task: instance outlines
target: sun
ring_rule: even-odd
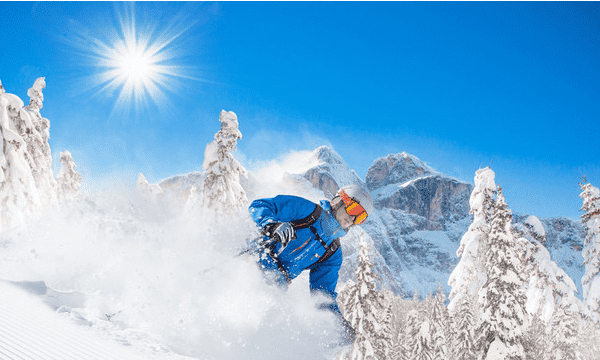
[[[139,87],[145,82],[152,78],[156,78],[157,70],[154,66],[153,68],[154,61],[151,55],[144,50],[135,46],[131,49],[125,49],[124,53],[116,55],[114,59],[116,67],[119,70],[120,74],[124,81],[129,81]]]
[[[72,42],[80,51],[80,55],[91,61],[94,73],[90,78],[93,88],[97,90],[97,94],[118,95],[112,112],[118,109],[140,110],[152,102],[160,108],[166,107],[168,102],[167,92],[173,92],[181,79],[202,80],[189,74],[190,68],[177,63],[181,55],[182,46],[174,46],[182,41],[185,34],[195,23],[190,21],[170,22],[160,31],[158,19],[142,25],[138,24],[133,2],[116,13],[116,23],[98,36],[91,35],[91,31],[83,26],[79,28]]]

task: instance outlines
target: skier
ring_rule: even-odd
[[[285,287],[304,270],[310,270],[310,289],[312,294],[324,294],[330,301],[319,308],[330,310],[338,317],[344,329],[344,343],[350,343],[354,340],[355,331],[343,317],[336,302],[337,294],[335,290],[343,257],[340,247],[340,240],[351,226],[362,224],[373,209],[373,203],[370,194],[355,184],[340,188],[331,201],[322,200],[319,205],[300,197],[285,195],[280,195],[273,198],[255,200],[251,203],[249,210],[252,218],[261,230],[262,240],[257,246],[260,254],[258,262],[269,281]]]

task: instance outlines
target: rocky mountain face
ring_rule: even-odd
[[[423,162],[417,158],[405,152],[398,154],[391,154],[385,157],[375,160],[368,170],[366,177],[366,183],[369,191],[373,191],[391,184],[401,184],[419,177],[438,173]]]

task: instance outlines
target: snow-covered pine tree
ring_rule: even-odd
[[[515,250],[516,244],[511,228],[512,214],[505,202],[501,189],[498,188],[497,198],[494,204],[487,246],[485,252],[485,268],[487,280],[479,292],[479,300],[481,315],[478,331],[480,336],[478,340],[478,347],[482,352],[483,359],[487,359],[491,347],[506,353],[505,359],[513,360],[524,359],[523,336],[527,321],[527,314],[525,308],[526,295],[523,288],[522,273],[522,265]]]
[[[539,313],[533,315],[530,320],[530,324],[526,332],[523,343],[524,347],[526,360],[547,360],[547,354],[550,347],[549,337],[546,331],[547,327],[547,322],[540,317]]]
[[[582,355],[584,360],[597,360],[599,356],[600,352],[600,330],[595,323],[580,318],[578,329],[579,346],[581,350]]]
[[[15,121],[18,130],[26,143],[27,151],[31,157],[33,164],[31,169],[41,201],[43,206],[56,203],[57,199],[56,181],[53,176],[52,167],[52,158],[51,149],[49,143],[49,132],[50,124],[49,120],[41,116],[40,110],[43,106],[43,95],[42,90],[46,87],[45,78],[41,77],[36,79],[33,86],[29,89],[27,93],[30,98],[30,104],[23,109],[26,111],[20,111]]]
[[[430,313],[424,311],[420,311],[419,316],[420,328],[417,337],[417,347],[412,349],[416,351],[411,354],[412,359],[417,360],[432,360],[434,355],[433,352],[433,342],[431,337],[432,333],[431,325],[429,317]]]
[[[548,354],[548,360],[582,360],[582,358],[577,341],[578,329],[578,315],[575,314],[565,306],[558,306],[551,319],[550,340],[550,348]]]
[[[543,244],[545,240],[545,229],[537,217],[529,216],[523,224],[517,224],[515,231],[518,237],[517,242],[524,269],[523,273],[528,275],[526,296],[527,294],[526,310],[532,316],[537,313],[547,324],[550,320],[556,306],[565,306],[573,312],[578,313],[581,307],[581,301],[576,297],[577,289],[571,278],[552,260],[549,252]]]
[[[348,320],[356,331],[356,335],[348,360],[376,359],[376,345],[379,340],[379,336],[381,329],[381,325],[379,322],[379,314],[382,309],[381,298],[376,288],[375,281],[379,278],[372,270],[373,265],[370,259],[370,247],[367,241],[369,236],[363,230],[360,234],[360,248],[358,257],[359,261],[355,271],[356,279],[356,283],[349,289],[348,294],[347,301],[344,305]]]
[[[450,352],[453,355],[449,358],[456,360],[474,360],[477,356],[477,352],[475,344],[474,331],[476,324],[476,320],[474,316],[475,300],[474,302],[470,296],[463,296],[456,305],[453,312],[450,313],[452,326],[454,332]]]
[[[243,206],[248,201],[244,190],[240,182],[240,176],[247,176],[247,172],[233,156],[232,152],[236,150],[237,140],[241,139],[242,135],[238,128],[239,124],[235,112],[222,110],[220,114],[221,130],[215,134],[215,140],[210,143],[206,146],[203,167],[206,171],[206,176],[203,186],[203,200],[204,206],[215,209],[218,211],[230,212]]]
[[[582,279],[583,293],[583,298],[592,319],[596,323],[600,323],[600,190],[584,180],[580,185],[582,192],[580,196],[583,200],[583,205],[581,209],[584,213],[580,218],[586,230],[586,236],[582,254],[584,258],[585,272]]]
[[[411,306],[407,305],[411,302],[398,299],[396,304],[402,311],[400,316],[397,316],[397,323],[398,328],[397,335],[395,342],[395,346],[392,352],[392,360],[408,360],[408,355],[409,331],[408,326],[409,328],[408,319],[409,321],[408,313],[413,310],[406,310]]]
[[[473,221],[469,227],[468,231],[463,235],[457,254],[461,259],[449,277],[449,284],[452,288],[450,295],[449,294],[450,302],[447,308],[452,312],[463,296],[473,296],[477,294],[485,279],[485,273],[483,265],[483,253],[485,249],[487,233],[489,232],[489,224],[496,190],[495,179],[495,173],[488,167],[477,171],[474,179],[475,185],[470,198],[470,211],[473,216]]]
[[[392,304],[388,303],[383,314],[383,318],[381,322],[381,327],[377,342],[375,348],[376,357],[381,360],[388,359],[392,359],[393,350],[395,346],[393,339],[393,329],[394,315],[392,309]]]
[[[419,319],[419,312],[414,309],[409,311],[407,315],[406,325],[404,331],[404,335],[402,343],[402,351],[404,355],[404,359],[409,360],[415,359],[415,355],[419,350],[419,335],[420,327],[421,323]]]
[[[448,358],[448,342],[449,338],[448,333],[449,333],[448,329],[450,328],[448,311],[445,305],[446,296],[442,287],[441,282],[433,299],[433,306],[430,314],[431,324],[431,336],[433,351],[433,360],[444,360]]]
[[[57,183],[57,194],[60,201],[71,201],[77,199],[80,195],[79,189],[82,183],[82,176],[75,169],[76,165],[69,151],[64,151],[60,153],[61,169],[56,179]]]
[[[571,312],[576,313],[580,312],[581,304],[580,300],[576,297],[577,289],[573,281],[551,258],[549,251],[541,244],[536,242],[533,245],[532,253],[533,261],[531,268],[525,271],[529,276],[529,284],[527,292],[527,311],[532,314],[540,310],[541,312],[540,316],[544,321],[548,322],[556,308],[560,306],[570,309]]]
[[[414,290],[412,301],[415,308],[421,307],[420,306],[420,296],[417,288],[415,288],[415,292]]]
[[[24,223],[31,213],[40,208],[42,203],[39,196],[35,180],[32,171],[36,166],[32,156],[27,150],[27,143],[20,134],[20,130],[23,130],[23,119],[28,120],[29,116],[23,108],[23,101],[15,95],[4,92],[3,88],[0,94],[0,216],[0,229],[4,230]]]
[[[414,308],[407,315],[407,325],[405,331],[403,348],[405,360],[431,360],[432,358],[431,338],[430,325],[425,312],[420,312]]]

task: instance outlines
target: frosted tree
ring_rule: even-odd
[[[240,176],[247,176],[246,170],[241,165],[233,156],[232,152],[236,150],[237,140],[241,139],[242,135],[238,128],[239,124],[235,113],[223,110],[220,114],[221,130],[216,133],[213,141],[206,146],[203,167],[206,171],[206,176],[203,186],[203,202],[205,206],[222,211],[229,212],[244,205],[247,201],[246,194],[240,183]]]
[[[433,299],[433,305],[430,318],[431,320],[431,335],[433,355],[432,359],[437,360],[444,360],[448,358],[448,349],[447,344],[449,337],[449,328],[450,328],[448,311],[445,305],[446,296],[440,283],[437,289],[436,295]]]
[[[504,359],[524,359],[523,336],[527,320],[527,314],[525,308],[526,295],[523,288],[522,271],[522,265],[515,250],[516,242],[512,234],[511,227],[512,215],[505,202],[501,190],[498,188],[498,195],[494,205],[488,242],[485,252],[485,268],[487,280],[479,292],[479,300],[481,315],[478,331],[479,335],[478,348],[483,351],[483,358],[487,360],[488,354],[501,353],[505,354]]]
[[[581,352],[584,359],[589,360],[595,360],[598,358],[598,354],[600,354],[600,329],[593,323],[589,321],[580,320],[578,330],[580,346]]]
[[[53,176],[52,167],[52,158],[51,149],[49,143],[49,132],[50,124],[49,120],[41,116],[40,110],[43,106],[43,95],[42,90],[46,87],[45,78],[39,77],[34,83],[27,93],[30,98],[30,104],[24,108],[27,111],[20,111],[15,121],[18,130],[25,141],[28,152],[32,160],[32,172],[43,205],[53,204],[57,201],[56,185],[56,181]]]
[[[27,113],[23,108],[23,102],[16,95],[5,93],[3,88],[0,92],[0,213],[1,221],[0,225],[2,230],[24,223],[31,213],[40,208],[42,203],[38,194],[37,188],[32,169],[36,168],[33,158],[27,149],[27,144],[20,132],[23,128],[21,121],[30,119]]]
[[[550,341],[550,347],[547,358],[550,360],[578,360],[582,359],[577,341],[578,331],[578,315],[576,315],[564,306],[559,306],[554,313],[551,320]]]
[[[475,296],[485,280],[485,272],[483,266],[483,252],[484,252],[494,198],[496,192],[495,177],[495,173],[488,167],[477,171],[474,179],[475,185],[470,198],[470,212],[473,216],[473,221],[469,227],[468,231],[463,235],[457,254],[461,259],[449,277],[449,284],[452,288],[451,292],[449,296],[451,300],[448,307],[451,312],[460,301],[462,296]]]
[[[547,360],[548,349],[550,348],[549,337],[546,331],[548,323],[540,318],[539,314],[533,314],[529,326],[525,335],[523,345],[524,345],[525,355],[527,360]]]
[[[580,300],[576,297],[577,289],[571,278],[552,260],[549,252],[543,244],[545,240],[545,229],[537,217],[530,216],[521,224],[517,224],[515,228],[516,233],[519,237],[517,241],[524,268],[524,273],[528,275],[527,297],[526,308],[529,314],[539,314],[542,320],[548,323],[554,311],[557,306],[565,306],[575,313],[579,312],[581,305]]]
[[[386,359],[391,358],[395,346],[392,335],[393,333],[393,327],[394,315],[392,309],[392,305],[388,304],[385,309],[381,323],[381,328],[379,332],[377,342],[375,347],[375,351],[377,359]]]
[[[407,338],[406,355],[408,360],[429,360],[433,359],[433,345],[431,337],[431,326],[426,312],[422,311],[412,310],[408,315]]]
[[[403,351],[405,359],[414,359],[415,355],[419,350],[419,336],[420,326],[419,315],[417,310],[413,309],[407,315],[406,326],[404,330],[404,336],[402,344]]]
[[[358,258],[359,260],[357,269],[355,270],[356,282],[348,291],[347,300],[344,306],[348,320],[357,333],[353,345],[348,360],[376,359],[376,346],[379,341],[379,336],[382,327],[378,318],[382,308],[382,300],[376,288],[376,281],[378,277],[372,270],[373,265],[370,259],[370,247],[367,241],[368,235],[363,231],[360,235],[360,248]]]
[[[452,357],[448,357],[457,360],[474,360],[477,356],[474,334],[474,329],[476,325],[476,322],[473,311],[475,303],[470,296],[462,296],[451,313],[451,317],[454,331],[453,338],[451,342],[451,349]]]
[[[417,288],[415,288],[415,292],[414,290],[412,301],[415,308],[418,308],[420,305],[420,297],[419,292]]]
[[[583,292],[583,299],[590,313],[591,318],[596,322],[600,322],[600,221],[600,192],[598,188],[593,186],[584,180],[580,185],[582,191],[580,196],[583,200],[583,205],[581,209],[584,213],[580,218],[586,230],[586,236],[582,255],[584,256],[585,272],[582,280]]]
[[[56,179],[57,185],[57,194],[60,200],[67,201],[71,201],[77,199],[80,195],[79,189],[82,183],[82,176],[75,169],[76,165],[69,151],[60,152],[61,169]]]

